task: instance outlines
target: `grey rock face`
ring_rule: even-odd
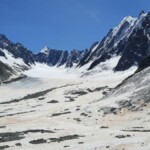
[[[0,34],[0,48],[1,48],[0,52],[0,56],[6,57],[5,56],[5,55],[2,50],[5,49],[9,51],[7,52],[9,52],[16,58],[22,58],[25,63],[26,64],[30,66],[30,64],[34,64],[34,57],[32,52],[25,48],[22,44],[18,43],[15,44],[13,43],[9,40],[8,39],[5,35]]]
[[[0,83],[3,81],[7,80],[13,73],[14,75],[14,71],[8,66],[0,61]]]

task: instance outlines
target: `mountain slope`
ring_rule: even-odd
[[[5,81],[9,79],[9,78],[13,76],[16,77],[22,76],[22,72],[26,70],[31,69],[31,66],[35,64],[34,57],[33,53],[25,48],[24,46],[19,43],[14,44],[14,43],[9,40],[8,39],[5,35],[0,34],[0,61],[1,63],[0,68],[1,72],[0,79],[1,81]]]
[[[0,34],[0,49],[2,50],[0,50],[2,53],[4,49],[6,50],[13,55],[14,58],[19,58],[23,59],[24,63],[29,66],[32,64],[34,64],[34,60],[33,53],[27,49],[21,44],[19,43],[14,43],[16,44],[13,43],[9,40],[8,39],[5,35]]]
[[[149,96],[150,98],[150,87],[148,83],[150,82],[150,67],[148,67],[143,70],[137,73],[136,73],[131,76],[127,78],[120,84],[113,89],[109,94],[102,99],[108,101],[111,101],[113,98],[114,102],[110,106],[106,106],[107,108],[110,107],[110,109],[113,105],[113,111],[110,113],[118,112],[118,113],[124,110],[125,109],[132,111],[137,111],[141,110],[148,105],[149,105],[150,101]],[[105,107],[101,110],[105,110],[105,114],[106,112],[107,113]],[[115,108],[114,106],[115,104]]]
[[[113,29],[111,29],[108,33],[103,39],[101,42],[97,42],[93,44],[89,51],[88,57],[87,55],[86,58],[82,58],[85,60],[85,63],[80,63],[79,66],[82,66],[87,63],[91,61],[92,61],[92,63],[89,67],[90,70],[100,63],[105,61],[109,59],[114,55],[120,55],[124,46],[123,44],[125,40],[128,36],[132,29],[135,21],[136,21],[136,19],[129,16],[130,17],[125,17],[118,26]]]
[[[115,69],[116,71],[121,70],[125,70],[129,68],[133,65],[137,64],[139,65],[144,57],[150,55],[150,20],[150,13],[144,13],[146,14],[141,14],[138,19],[135,23],[134,28],[133,28],[131,33],[128,39],[125,43],[125,47],[124,47],[122,56]]]

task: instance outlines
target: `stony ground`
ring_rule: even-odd
[[[46,77],[38,76],[29,72],[27,73],[28,77],[22,79],[11,83],[0,85],[0,149],[17,150],[39,150],[43,149],[48,150],[104,150],[150,150],[150,106],[148,102],[144,107],[142,104],[142,109],[132,110],[128,109],[128,107],[119,107],[118,101],[124,100],[128,97],[127,93],[116,96],[114,95],[106,97],[106,95],[128,75],[119,75],[119,78],[102,78],[104,79],[90,77],[86,78],[76,78],[67,76],[67,78],[52,77]]]

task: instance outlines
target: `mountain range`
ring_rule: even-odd
[[[115,71],[124,71],[134,66],[144,66],[143,64],[148,56],[150,55],[150,12],[145,13],[141,12],[137,19],[130,16],[124,18],[115,28],[111,29],[103,39],[99,42],[94,42],[90,48],[85,50],[79,50],[75,49],[71,51],[52,49],[48,47],[43,48],[39,53],[35,54],[31,51],[26,48],[20,43],[14,43],[9,40],[4,34],[0,34],[0,61],[1,65],[0,72],[4,72],[0,75],[2,80],[6,80],[6,77],[8,77],[12,74],[26,70],[31,69],[34,64],[39,63],[43,63],[48,65],[52,67],[55,66],[59,67],[62,66],[67,68],[71,68],[73,67],[77,69],[86,66],[85,70],[91,70],[100,64],[109,60],[116,57],[119,58],[116,65],[112,69]],[[8,73],[8,75],[3,75]]]
[[[75,49],[71,51],[52,49],[47,46],[43,48],[40,52],[36,54],[19,43],[13,43],[4,35],[0,35],[0,110],[0,149],[17,150],[40,150],[44,148],[46,150],[52,149],[53,150],[108,150],[150,150],[150,85],[149,86],[150,78],[150,12],[146,13],[142,11],[136,19],[130,16],[124,18],[115,28],[111,29],[105,37],[101,41],[93,43],[89,49],[83,50],[79,50]]]

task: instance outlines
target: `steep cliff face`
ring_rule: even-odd
[[[115,71],[122,71],[126,70],[135,65],[137,65],[137,66],[141,63],[142,59],[149,55],[150,55],[150,12],[146,13],[142,12],[137,19],[130,16],[129,17],[125,17],[118,26],[113,29],[111,29],[101,42],[97,42],[93,44],[86,54],[81,60],[78,65],[79,66],[81,67],[89,63],[89,70],[93,69],[95,67],[101,63],[106,61],[114,57],[119,56],[120,56],[120,58],[117,64],[114,68]]]
[[[138,68],[136,72],[136,73],[141,71],[148,67],[150,67],[150,55],[146,57],[140,62],[142,63],[140,63]]]
[[[150,53],[150,13],[145,13],[147,14],[141,14],[138,19],[137,19],[135,23],[131,33],[125,43],[125,46],[123,50],[122,56],[118,63],[118,64],[115,69],[117,71],[129,69],[132,65],[139,65],[141,63],[142,59],[149,55]]]
[[[0,83],[6,80],[11,76],[14,74],[15,74],[15,73],[12,68],[11,68],[2,62],[0,60]]]

